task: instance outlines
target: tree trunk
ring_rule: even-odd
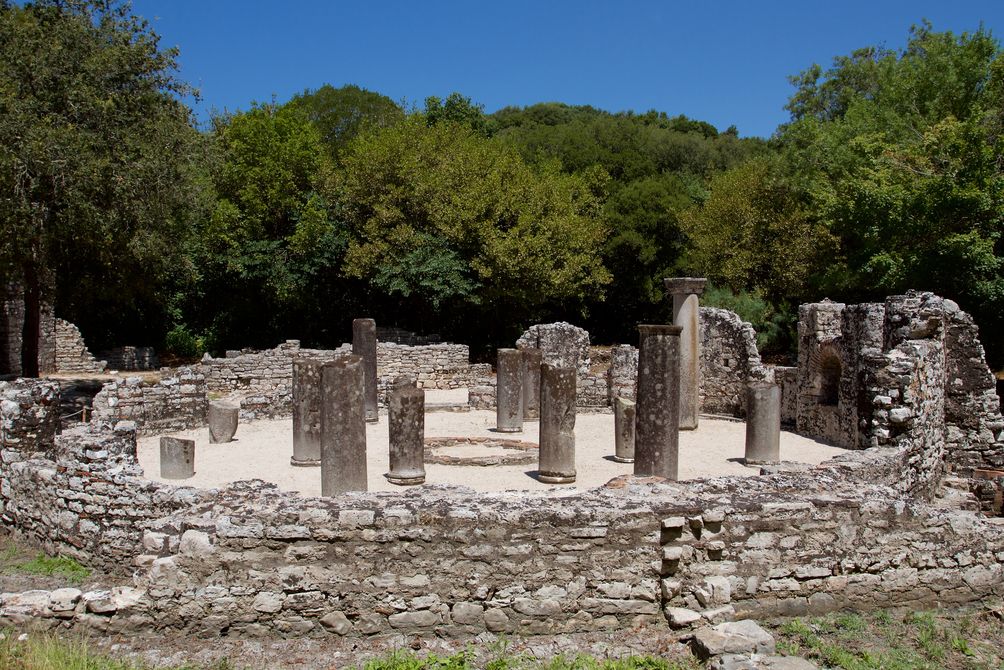
[[[39,362],[41,326],[41,294],[37,269],[34,263],[30,262],[25,264],[23,277],[25,314],[22,341],[22,376],[27,377],[39,377]]]

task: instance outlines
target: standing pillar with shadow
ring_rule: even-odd
[[[634,474],[640,476],[656,476],[675,481],[678,477],[679,440],[680,364],[680,327],[673,325],[639,325],[639,358],[637,391]]]
[[[377,341],[375,320],[369,318],[353,319],[353,330],[352,353],[362,358],[363,362],[365,379],[364,383],[365,417],[366,422],[378,422],[377,377]]]
[[[683,277],[665,279],[664,284],[668,294],[672,296],[673,304],[673,324],[681,328],[679,362],[680,360],[680,429],[691,430],[698,428],[700,381],[700,313],[699,298],[704,292],[707,280],[702,278]]]
[[[575,454],[576,386],[577,375],[575,368],[561,368],[544,363],[541,367],[541,378],[538,479],[545,483],[561,484],[574,482],[576,478]]]
[[[523,427],[522,357],[518,349],[504,348],[497,351],[496,404],[497,418],[496,431],[504,433],[522,432]]]
[[[321,373],[321,420],[320,424],[321,448],[321,495],[327,497],[348,491],[367,491],[366,433],[364,403],[364,363],[361,357],[353,355],[339,357],[323,365]]]

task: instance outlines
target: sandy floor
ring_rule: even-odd
[[[283,489],[314,497],[320,494],[320,468],[291,467],[289,460],[292,453],[292,419],[241,423],[233,441],[227,444],[209,444],[208,428],[177,432],[170,435],[196,440],[195,477],[174,483],[210,488],[241,480],[258,478],[273,482]],[[493,466],[470,466],[426,465],[426,482],[464,485],[480,491],[573,489],[598,487],[618,476],[632,472],[633,465],[609,460],[614,451],[613,415],[609,414],[579,414],[576,420],[576,460],[577,482],[566,485],[545,485],[535,478],[535,465]],[[744,466],[739,460],[744,454],[745,425],[740,422],[702,417],[698,430],[680,432],[680,479],[724,475],[756,475],[760,468]],[[494,432],[495,413],[490,411],[430,412],[426,414],[426,436],[481,436],[538,442],[538,422],[525,422],[523,433],[501,434]],[[382,413],[378,423],[367,425],[369,490],[401,490],[383,477],[388,468],[387,414]],[[781,432],[781,458],[785,460],[817,464],[844,451],[789,432]],[[141,438],[138,447],[140,463],[149,478],[164,482],[159,476],[159,435]],[[462,455],[460,450],[483,456],[485,448],[450,447],[449,454]],[[430,394],[430,401],[447,402],[446,393]]]

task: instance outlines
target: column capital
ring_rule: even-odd
[[[683,330],[682,326],[661,324],[639,324],[637,327],[640,335],[673,336],[680,336]]]
[[[704,278],[684,277],[676,278],[664,278],[664,286],[668,294],[673,295],[702,295],[705,289],[708,280]]]

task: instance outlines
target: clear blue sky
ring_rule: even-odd
[[[805,0],[685,1],[503,0],[493,2],[417,0],[372,1],[300,0],[134,0],[134,11],[150,20],[165,46],[179,46],[182,77],[201,90],[202,101],[194,106],[203,122],[212,110],[244,110],[254,101],[287,100],[295,93],[327,83],[337,86],[352,83],[419,107],[426,97],[459,91],[490,112],[507,105],[523,106],[546,100],[588,105],[612,111],[655,109],[707,121],[723,129],[735,123],[742,135],[768,136],[788,117],[783,108],[792,90],[787,78],[816,62],[827,67],[834,57],[867,45],[904,46],[910,25],[929,18],[936,30],[975,31],[981,22],[1000,40],[1004,35],[1004,0]]]

